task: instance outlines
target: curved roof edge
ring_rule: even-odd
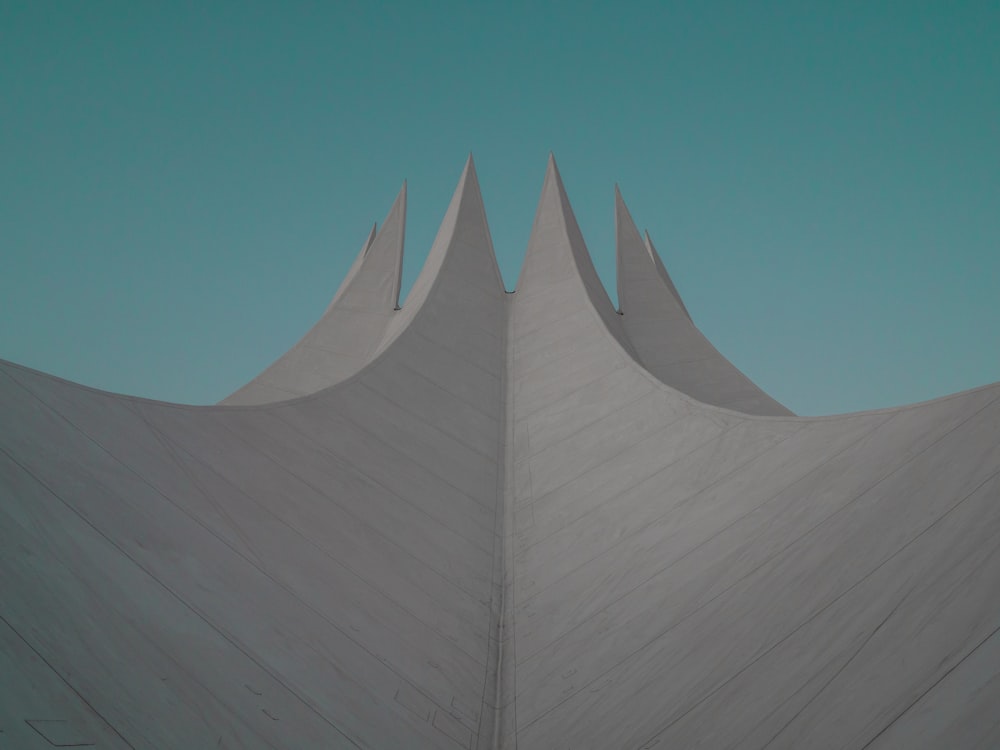
[[[309,394],[338,383],[356,372],[369,362],[398,307],[405,231],[406,201],[406,185],[405,181],[380,230],[376,234],[375,227],[323,315],[295,345],[249,382],[220,402],[225,405],[246,405],[276,402]]]
[[[618,294],[623,325],[642,365],[664,383],[702,402],[760,416],[787,416],[793,413],[762,390],[717,350],[695,325],[647,233],[644,243],[617,186],[615,191],[616,257]]]

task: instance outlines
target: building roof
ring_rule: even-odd
[[[698,331],[650,241],[643,242],[619,194],[616,199],[620,312],[614,308],[592,265],[554,161],[550,159],[517,292],[506,293],[496,263],[471,156],[420,276],[398,310],[406,186],[379,231],[371,236],[324,316],[288,353],[218,406],[192,407],[102,392],[0,360],[0,730],[20,747],[91,743],[101,747],[651,748],[656,747],[968,747],[1000,743],[1000,599],[1000,383],[900,408],[825,417],[796,417],[737,371]]]

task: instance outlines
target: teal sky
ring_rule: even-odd
[[[695,321],[719,349],[772,395],[800,414],[844,412],[917,401],[1000,380],[1000,4],[993,2],[625,3],[272,3],[0,2],[0,357],[100,388],[173,401],[212,403],[227,395],[292,345],[322,312],[376,219],[380,223],[405,177],[409,185],[404,294],[418,273],[470,149],[475,157],[501,270],[510,289],[519,274],[549,150],[554,152],[596,267],[614,299],[613,186],[617,181],[640,228],[648,228]]]

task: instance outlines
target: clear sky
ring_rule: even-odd
[[[549,150],[554,152],[596,266],[614,300],[613,185],[617,181],[640,228],[648,228],[695,321],[718,348],[766,390],[799,414],[821,414],[908,403],[1000,380],[1000,2],[833,2],[283,3],[0,2],[0,357],[108,390],[191,403],[213,403],[246,381],[295,342],[324,310],[375,220],[382,221],[404,177],[410,184],[403,293],[419,271],[469,151],[474,153],[498,257],[508,288],[513,287],[522,261]]]

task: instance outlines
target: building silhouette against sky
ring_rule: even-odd
[[[1000,738],[1000,383],[905,407],[825,417],[797,417],[744,376],[698,331],[648,235],[643,238],[616,192],[618,310],[595,272],[554,162],[550,159],[517,291],[506,293],[495,259],[478,182],[470,157],[420,276],[399,307],[406,189],[366,242],[324,316],[288,352],[217,406],[195,407],[106,393],[3,361],[0,371],[0,746],[376,748],[996,747]]]

